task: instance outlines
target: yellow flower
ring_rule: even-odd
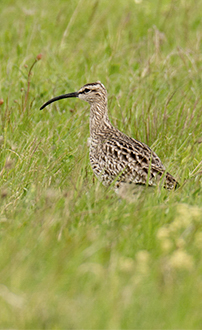
[[[169,237],[170,236],[170,232],[168,228],[165,227],[161,227],[157,232],[157,237],[159,240],[163,240]]]
[[[174,251],[169,260],[169,264],[171,268],[177,269],[188,270],[192,270],[194,266],[194,262],[192,256],[191,256],[185,251],[181,249],[180,250]]]

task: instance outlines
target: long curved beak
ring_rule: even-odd
[[[72,92],[74,93],[65,94],[55,97],[51,99],[41,106],[40,110],[44,109],[46,106],[58,100],[66,98],[78,97],[78,92]]]

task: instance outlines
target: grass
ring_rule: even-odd
[[[202,279],[202,179],[201,98],[202,42],[201,21],[202,3],[198,1],[131,1],[54,0],[18,1],[7,0],[1,3],[0,57],[1,61],[0,96],[1,193],[0,198],[0,328],[43,329],[199,329],[202,323]],[[77,100],[60,101],[51,105],[43,111],[39,111],[40,106],[53,96],[77,90],[84,84],[97,80],[103,81],[109,93],[109,114],[113,123],[127,134],[149,144],[155,151],[169,170],[180,181],[181,187],[175,192],[155,189],[152,195],[147,190],[138,199],[130,203],[119,198],[113,191],[102,186],[93,175],[89,162],[87,140],[89,133],[89,106]]]

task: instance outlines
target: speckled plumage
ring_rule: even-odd
[[[44,104],[41,108],[42,109],[49,104],[55,101],[63,98],[76,97],[88,102],[90,105],[90,162],[94,173],[97,177],[106,187],[114,183],[115,188],[119,188],[121,184],[129,183],[154,186],[162,179],[165,189],[174,189],[179,185],[172,175],[165,171],[165,168],[158,156],[145,144],[127,136],[112,125],[108,117],[107,98],[107,92],[103,84],[96,82],[97,83],[86,84],[77,92],[63,95],[54,98]]]

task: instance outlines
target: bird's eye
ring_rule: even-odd
[[[85,87],[84,93],[86,93],[90,92],[90,89],[86,88]]]

